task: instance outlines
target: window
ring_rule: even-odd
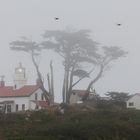
[[[3,109],[3,106],[0,106],[0,111],[4,110]]]
[[[37,104],[35,108],[37,111],[39,108],[39,106]]]
[[[129,102],[129,106],[134,106],[134,103],[133,102]]]
[[[16,104],[16,113],[18,110],[18,104]]]
[[[7,105],[7,112],[10,113],[11,111],[11,105]]]
[[[37,93],[35,93],[35,100],[39,99],[38,98]]]
[[[22,104],[22,111],[25,111],[25,104]]]
[[[41,99],[44,100],[44,96],[42,92]]]

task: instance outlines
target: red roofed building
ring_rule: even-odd
[[[6,113],[11,112],[13,112],[29,110],[33,110],[37,109],[46,108],[48,105],[49,104],[45,101],[42,90],[40,88],[38,85],[27,85],[27,80],[25,71],[25,67],[24,69],[21,64],[15,69],[14,86],[5,86],[5,84],[3,78],[4,77],[1,77],[0,86],[0,108],[1,112],[3,109]]]

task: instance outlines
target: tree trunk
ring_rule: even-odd
[[[72,92],[73,85],[72,87],[73,83],[73,75],[74,69],[75,67],[73,65],[73,67],[70,74],[70,79],[69,84],[68,97],[68,103],[70,103],[70,99]]]
[[[64,75],[63,86],[62,93],[63,103],[67,102],[66,101],[66,93],[65,80],[65,73]]]
[[[50,63],[51,75],[51,103],[54,104],[54,84],[53,75],[53,71],[52,60]]]
[[[51,95],[51,89],[50,78],[49,74],[47,74],[48,86],[50,97]]]
[[[68,96],[69,90],[69,72],[70,71],[66,70],[66,82],[65,80],[66,88],[66,103],[70,102],[69,101],[68,98],[70,97]]]
[[[32,51],[31,53],[32,61],[36,69],[36,70],[40,84],[41,84],[40,87],[43,92],[43,94],[45,98],[45,99],[48,103],[49,105],[50,103],[50,95],[49,94],[44,87],[44,83],[43,83],[41,74],[39,70],[39,68],[35,60],[34,56],[34,52]]]
[[[70,67],[70,56],[68,55],[65,62],[65,83],[66,97],[66,103],[69,103],[69,94],[68,96],[69,92],[69,81]]]
[[[101,78],[103,71],[104,67],[101,63],[100,68],[100,70],[96,77],[90,82],[87,89],[86,88],[86,93],[82,100],[84,101],[87,100],[87,99],[89,95],[91,86],[96,82],[100,79],[98,78]]]

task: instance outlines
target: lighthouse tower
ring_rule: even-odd
[[[26,71],[24,67],[23,68],[21,63],[18,64],[20,65],[16,68],[15,69],[14,83],[15,84],[14,88],[17,89],[21,88],[22,87],[27,84]]]

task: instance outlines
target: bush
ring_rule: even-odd
[[[48,113],[48,111],[43,110],[34,112],[30,112],[30,118],[27,122],[24,118],[27,114],[8,114],[1,117],[0,133],[2,137],[6,140],[62,140],[134,140],[139,140],[140,138],[140,111],[134,110],[124,110],[106,109],[101,108],[93,111],[91,110],[84,111],[81,109],[85,106],[83,105],[77,105],[76,107],[72,106],[68,106],[68,108],[66,114],[62,115],[58,115],[50,113]],[[79,107],[79,112],[78,110]]]

